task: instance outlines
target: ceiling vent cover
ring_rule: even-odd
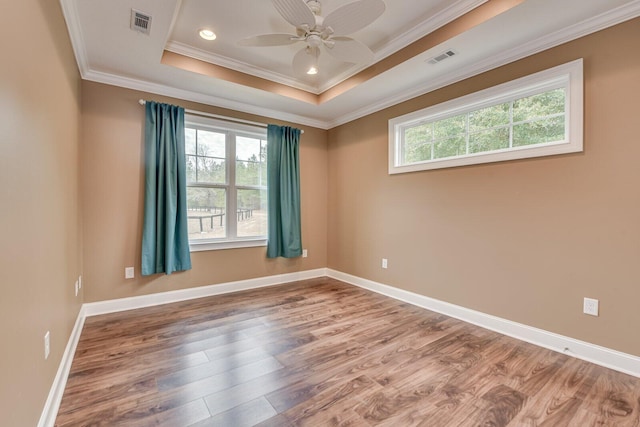
[[[438,63],[455,55],[457,53],[452,50],[448,50],[440,54],[427,60],[426,62],[433,65]]]
[[[131,8],[131,21],[130,26],[132,30],[140,32],[146,34],[150,34],[151,19],[152,19],[151,15],[145,13]]]

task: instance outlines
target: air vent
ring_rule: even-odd
[[[151,19],[152,19],[151,15],[147,14],[143,12],[132,9],[131,12],[131,21],[130,26],[132,30],[140,32],[146,34],[150,34]]]
[[[427,60],[428,63],[433,65],[453,56],[457,53],[452,50],[448,50],[438,55]]]

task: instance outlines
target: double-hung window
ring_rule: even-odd
[[[187,209],[189,241],[192,251],[266,245],[267,213],[266,129],[191,115],[185,115],[185,142],[187,189]]]
[[[583,96],[582,59],[569,63],[393,119],[389,121],[389,174],[399,173],[558,154],[583,151]]]

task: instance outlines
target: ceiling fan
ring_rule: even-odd
[[[318,73],[318,60],[321,46],[329,54],[340,61],[354,63],[370,63],[373,59],[373,52],[364,44],[346,35],[351,34],[369,25],[379,17],[385,10],[385,3],[381,0],[358,0],[338,8],[325,17],[321,17],[321,5],[319,0],[271,0],[274,6],[280,15],[289,23],[295,27],[295,34],[286,34],[278,33],[253,36],[239,41],[237,45],[258,47],[287,45],[302,42],[306,44],[294,57],[292,63],[294,72],[299,75],[313,75]]]

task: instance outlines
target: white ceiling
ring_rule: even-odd
[[[527,0],[511,9],[356,86],[328,101],[318,105],[248,86],[162,64],[161,59],[165,50],[177,53],[316,94],[321,93],[362,70],[367,66],[343,63],[321,54],[320,71],[317,77],[296,78],[291,68],[291,58],[300,49],[299,45],[261,48],[235,46],[236,41],[250,36],[275,32],[288,33],[294,30],[275,10],[271,2],[266,0],[113,0],[107,1],[61,0],[62,6],[81,74],[86,79],[180,98],[323,128],[330,128],[454,82],[640,15],[640,0]],[[483,0],[385,0],[386,12],[372,24],[352,36],[372,48],[377,62],[487,1]],[[131,8],[152,15],[151,31],[148,36],[129,29]],[[458,55],[432,66],[425,61],[447,49],[454,49]],[[323,0],[323,16],[351,1]],[[218,38],[209,43],[196,34],[205,26],[217,32]]]

